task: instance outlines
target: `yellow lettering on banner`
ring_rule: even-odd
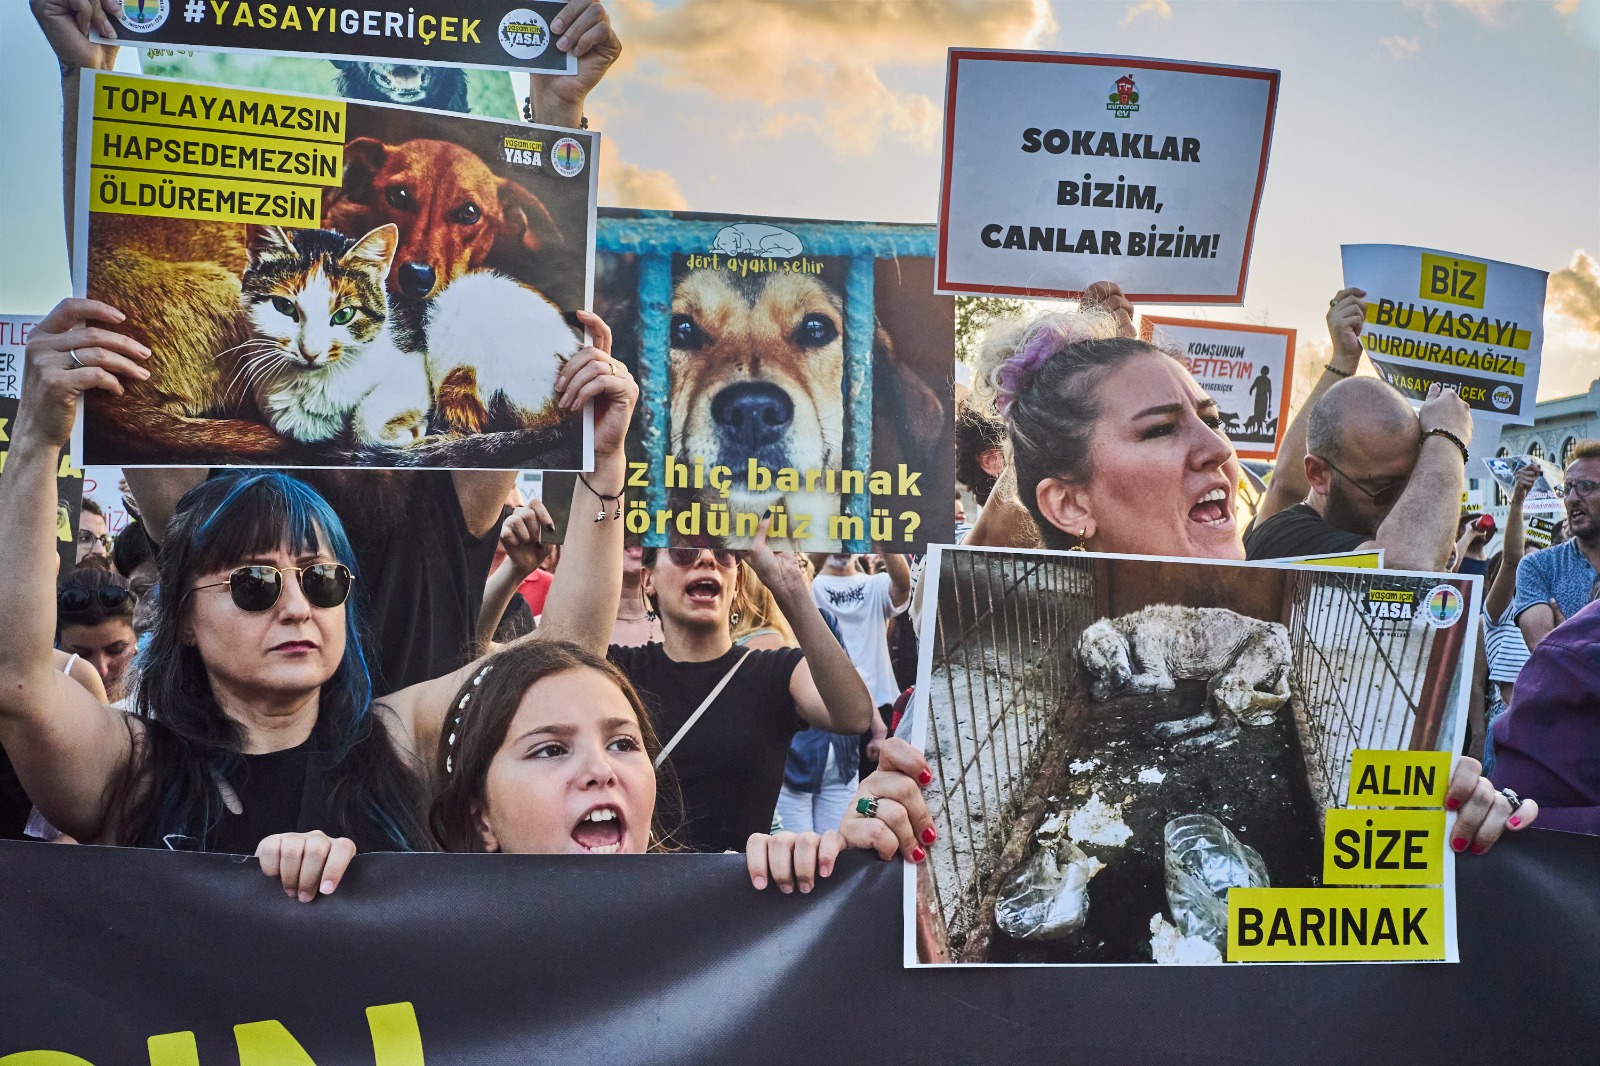
[[[1401,314],[1398,320],[1390,307],[1385,307],[1384,301],[1374,300],[1368,304],[1365,319],[1367,324],[1400,330],[1407,333],[1418,333],[1504,348],[1527,351],[1531,344],[1531,332],[1516,326],[1514,322],[1445,309],[1405,304],[1400,304]],[[1521,361],[1501,356],[1519,369],[1497,372],[1522,374],[1526,371]],[[1466,348],[1458,349],[1441,346],[1437,356],[1447,352],[1462,352],[1462,359],[1471,353]],[[1414,358],[1430,358],[1424,354],[1408,356]],[[1432,360],[1450,362],[1454,360],[1436,358]]]
[[[1349,775],[1348,806],[1419,807],[1442,807],[1449,777],[1451,756],[1446,752],[1357,750],[1353,754]]]
[[[253,178],[281,183],[337,187],[342,184],[343,146],[205,130],[180,130],[110,121],[95,122],[91,142],[91,163],[99,166],[246,179]]]
[[[368,1023],[374,1050],[375,1066],[425,1066],[424,1052],[418,1023],[413,1005],[409,1001],[366,1008]]]
[[[10,1054],[0,1057],[0,1066],[94,1066],[94,1064],[77,1056],[57,1051],[37,1050]]]
[[[1296,558],[1285,562],[1313,563],[1319,566],[1324,566],[1357,569],[1380,569],[1382,564],[1382,553],[1378,551],[1341,554],[1318,555]]]
[[[93,114],[97,127],[102,120],[117,120],[196,129],[222,130],[255,135],[278,134],[282,137],[343,144],[347,137],[345,102],[238,89],[186,84],[112,74],[97,74],[94,80]]]
[[[1367,600],[1378,602],[1392,602],[1413,603],[1415,599],[1415,593],[1409,590],[1373,589],[1367,592]]]
[[[192,1031],[183,1031],[152,1036],[147,1039],[148,1058],[150,1066],[199,1066],[198,1050],[195,1036]]]
[[[313,187],[184,175],[168,175],[96,167],[90,169],[90,211],[102,213],[270,224],[291,228],[321,228],[321,193]]]
[[[1327,885],[1436,885],[1444,883],[1445,821],[1444,811],[1330,809],[1325,816],[1323,882]]]
[[[1233,888],[1228,891],[1229,917],[1227,959],[1233,962],[1290,961],[1416,961],[1445,959],[1443,888]]]
[[[1488,264],[1456,256],[1448,256],[1423,253],[1421,257],[1421,275],[1419,298],[1434,300],[1480,309],[1484,307]]]

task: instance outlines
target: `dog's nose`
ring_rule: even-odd
[[[713,419],[723,430],[744,446],[754,449],[773,443],[785,433],[792,422],[794,411],[793,402],[783,389],[768,383],[743,383],[725,388],[719,392],[713,401],[711,410]]]
[[[409,298],[419,300],[428,296],[435,285],[436,277],[434,270],[424,263],[406,262],[398,268],[398,282],[402,293]]]

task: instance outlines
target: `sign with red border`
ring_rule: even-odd
[[[1271,145],[1280,74],[1274,70],[1115,56],[954,48],[949,52],[936,286],[939,293],[1074,299],[1096,279],[1115,280],[1134,301],[1241,305]]]
[[[1296,333],[1295,329],[1141,315],[1140,337],[1169,351],[1182,360],[1202,387],[1217,401],[1224,427],[1241,458],[1275,460],[1289,421]]]

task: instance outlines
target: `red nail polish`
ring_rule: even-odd
[[[1451,797],[1446,799],[1445,805],[1448,810],[1455,810],[1459,808],[1461,800]]]
[[[923,861],[925,857],[925,853],[923,849],[919,847],[914,849],[911,856],[914,863],[919,863]]]
[[[922,834],[922,839],[924,843],[931,844],[936,840],[937,836],[935,829],[931,827],[926,827]]]
[[[1521,824],[1521,819],[1514,816],[1508,819],[1508,825],[1512,828],[1518,828]]]
[[[932,775],[931,770],[924,768],[921,772],[918,777],[919,784],[925,786],[932,782]]]
[[[1460,852],[1466,849],[1468,843],[1465,838],[1454,838],[1452,841],[1452,846],[1453,850]]]
[[[1476,843],[1472,845],[1471,850],[1473,854],[1481,854],[1486,850],[1484,845],[1480,843]]]

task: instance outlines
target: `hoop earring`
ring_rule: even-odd
[[[1068,549],[1069,552],[1085,552],[1086,531],[1086,527],[1081,527],[1078,537],[1078,543]]]

